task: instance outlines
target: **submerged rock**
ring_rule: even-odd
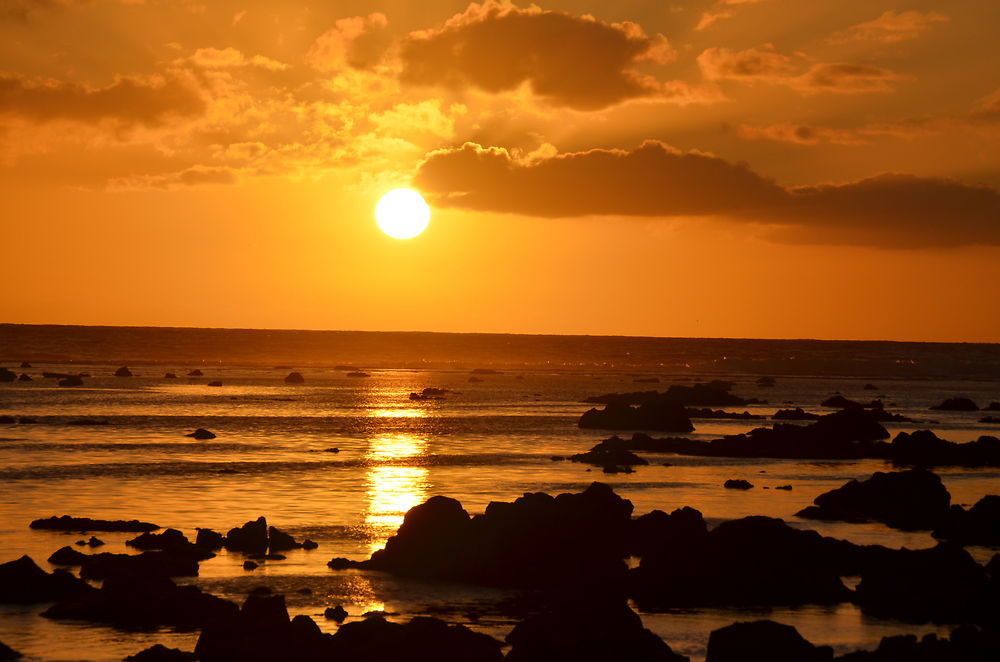
[[[833,649],[827,646],[816,647],[800,635],[796,628],[769,620],[761,620],[750,622],[737,622],[711,632],[709,637],[705,662],[747,662],[753,660],[772,662],[826,662],[833,659]]]
[[[855,522],[878,521],[892,527],[909,530],[932,529],[941,524],[948,513],[951,496],[936,474],[920,469],[890,473],[877,472],[864,481],[852,480],[840,487],[817,496],[814,500],[814,504],[798,512],[797,516],[811,519],[838,520]]]
[[[198,528],[195,543],[196,546],[211,551],[216,551],[222,548],[225,542],[225,537],[221,534],[210,529],[206,529]]]
[[[227,550],[255,554],[261,554],[266,553],[268,546],[267,527],[266,518],[262,516],[255,520],[246,522],[240,527],[233,528],[226,534],[224,546]]]
[[[354,371],[346,373],[345,377],[356,378],[365,378],[372,376],[368,373],[363,371]]]
[[[164,375],[164,379],[176,379],[178,378],[176,374],[172,372],[166,372]]]
[[[517,624],[505,639],[512,647],[504,660],[508,662],[550,662],[555,661],[606,662],[686,662],[688,658],[673,652],[667,643],[643,626],[639,616],[622,601],[599,600],[561,605],[529,617]]]
[[[754,399],[746,400],[728,392],[734,385],[730,382],[714,381],[708,384],[695,384],[691,386],[673,385],[664,392],[651,391],[624,393],[611,393],[587,398],[584,402],[596,404],[634,405],[668,403],[699,407],[728,406],[741,406],[758,402]]]
[[[78,387],[84,385],[83,379],[79,376],[68,376],[67,378],[61,379],[57,382],[58,386],[63,387]]]
[[[24,373],[23,373],[18,376],[18,381],[23,382],[30,382],[34,380],[28,375],[29,374]]]
[[[206,386],[211,387],[222,387],[223,383],[221,381],[215,380],[217,381],[211,381],[206,384]]]
[[[802,408],[798,407],[794,409],[783,409],[776,411],[776,413],[771,417],[776,420],[817,420],[821,418],[821,415],[804,411]]]
[[[156,530],[162,528],[155,524],[133,520],[104,520],[64,515],[57,517],[51,517],[32,521],[29,527],[35,529],[75,531],[136,532],[136,533]]]

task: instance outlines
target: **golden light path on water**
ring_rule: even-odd
[[[426,453],[427,441],[413,434],[399,433],[372,438],[369,442],[368,459],[377,461],[380,465],[370,467],[366,476],[368,509],[365,515],[365,522],[377,531],[389,534],[400,526],[406,511],[426,500],[428,492],[428,468],[421,466],[402,466],[384,465],[393,460],[416,457]],[[384,543],[381,539],[370,542],[370,552],[381,549]]]

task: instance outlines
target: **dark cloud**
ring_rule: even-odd
[[[31,79],[0,73],[0,115],[9,115],[35,122],[66,120],[94,123],[110,119],[125,125],[157,126],[176,116],[193,115],[204,111],[204,102],[195,90],[177,78],[167,77],[152,77],[148,79],[122,77],[106,87],[95,88],[77,83],[47,79]]]
[[[413,182],[439,205],[544,217],[617,216],[675,217],[680,216],[713,216],[772,227],[772,237],[784,241],[906,248],[975,245],[1000,245],[1000,192],[951,180],[892,174],[846,183],[784,189],[747,168],[710,155],[694,152],[683,153],[651,140],[632,151],[598,149],[535,159],[517,159],[505,150],[467,143],[460,148],[431,152],[420,166]]]
[[[481,5],[471,4],[469,9],[447,21],[442,29],[412,33],[401,45],[402,69],[401,78],[404,82],[455,88],[475,87],[491,92],[508,91],[528,82],[533,92],[552,104],[584,110],[599,109],[628,99],[658,95],[670,96],[671,92],[655,80],[636,71],[635,66],[644,60],[665,61],[674,55],[662,35],[648,36],[634,23],[609,24],[590,17],[582,17],[536,8],[520,9],[510,5],[488,2]]]

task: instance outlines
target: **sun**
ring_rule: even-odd
[[[430,211],[429,207],[420,194],[412,189],[404,188],[398,188],[385,193],[379,200],[375,208],[375,216],[378,226],[386,235],[398,239],[407,239],[417,236],[426,229],[430,218]]]

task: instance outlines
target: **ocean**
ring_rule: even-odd
[[[502,638],[516,622],[510,592],[463,585],[406,580],[373,571],[332,571],[325,566],[333,556],[364,560],[394,532],[408,509],[439,493],[458,499],[470,513],[482,512],[490,501],[510,501],[527,491],[569,492],[602,480],[635,505],[635,514],[692,506],[711,523],[754,514],[781,517],[795,526],[858,542],[918,548],[935,544],[928,533],[896,531],[885,526],[800,520],[793,515],[822,492],[889,467],[881,461],[817,461],[705,458],[653,455],[632,474],[603,474],[599,468],[551,459],[584,451],[613,433],[577,428],[585,398],[603,393],[647,390],[720,378],[735,382],[734,394],[767,402],[738,408],[769,417],[777,409],[794,406],[824,414],[820,402],[834,393],[865,402],[877,397],[914,423],[886,423],[891,434],[925,428],[957,443],[1000,432],[1000,425],[979,422],[982,413],[931,411],[930,407],[948,397],[967,396],[982,405],[1000,400],[1000,345],[784,340],[748,340],[0,325],[0,364],[33,380],[0,384],[0,415],[15,419],[0,425],[0,563],[28,554],[48,570],[47,556],[81,535],[28,529],[32,519],[63,514],[108,519],[138,519],[181,530],[193,539],[196,526],[224,531],[260,516],[299,539],[311,538],[320,548],[288,552],[288,557],[246,572],[241,555],[224,552],[201,564],[200,577],[179,580],[240,603],[252,588],[263,585],[286,595],[291,614],[308,614],[327,632],[338,626],[322,617],[324,608],[342,603],[353,619],[375,609],[401,621],[426,613]],[[887,634],[949,630],[870,617],[848,605],[758,610],[704,609],[641,614],[644,623],[678,652],[702,660],[709,631],[735,621],[765,616],[794,626],[813,643],[831,645],[838,653],[873,647]],[[0,606],[0,640],[34,660],[118,660],[157,642],[191,651],[199,633],[172,630],[126,631],[101,625],[41,618],[43,606]],[[969,504],[1000,489],[997,469],[942,468],[938,471],[956,503]],[[767,420],[694,419],[694,439],[711,439],[773,423]],[[62,388],[41,373],[87,373],[82,387]],[[98,533],[106,551],[123,552],[130,534]],[[430,387],[448,390],[440,400],[410,400],[409,394]],[[748,479],[756,486],[747,492],[722,488],[728,478]],[[211,429],[218,437],[200,442],[185,436],[197,428]],[[969,548],[982,563],[998,550]],[[304,375],[302,384],[284,383],[292,370]],[[115,377],[115,370],[126,364],[135,376]],[[775,377],[775,387],[758,386],[760,376]]]

